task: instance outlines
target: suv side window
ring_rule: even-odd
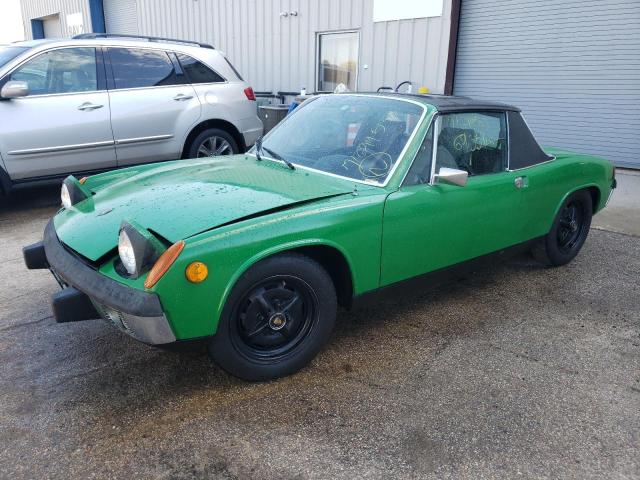
[[[489,174],[504,171],[507,167],[507,147],[505,114],[501,112],[467,112],[461,113],[446,114],[441,117],[437,145],[435,173],[442,167],[452,168],[467,171],[470,176]]]
[[[94,48],[86,47],[59,49],[45,52],[28,61],[10,74],[8,80],[26,82],[29,87],[29,95],[59,94],[68,93],[98,91],[96,52]]]
[[[177,53],[177,56],[182,67],[191,83],[195,84],[202,83],[221,83],[225,82],[225,79],[201,62],[185,54]]]
[[[115,89],[138,88],[171,85],[178,84],[174,67],[166,52],[157,50],[122,48],[109,47],[109,52],[115,85]]]

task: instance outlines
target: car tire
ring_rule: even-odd
[[[268,258],[254,265],[238,279],[225,304],[216,333],[209,344],[209,353],[214,362],[231,375],[249,381],[266,381],[295,373],[310,362],[329,339],[335,324],[337,309],[336,291],[330,276],[322,266],[310,258],[296,253],[287,253]]]
[[[187,158],[196,158],[238,154],[240,150],[237,143],[231,134],[224,130],[216,128],[210,128],[205,130],[195,137],[191,143],[187,152]]]
[[[559,266],[567,264],[578,254],[586,239],[590,228],[592,216],[592,199],[590,193],[584,190],[580,190],[570,195],[561,206],[549,232],[533,247],[532,252],[535,258],[542,263],[553,266]]]

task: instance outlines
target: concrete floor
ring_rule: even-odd
[[[640,236],[640,171],[624,169],[618,169],[616,177],[618,185],[614,192],[606,209],[604,210],[594,218],[594,227],[615,232],[631,234],[636,236]]]
[[[614,225],[615,195],[609,214],[595,217],[597,228],[615,228],[625,233],[593,229],[578,259],[564,268],[544,269],[525,255],[416,296],[350,313],[342,312],[332,341],[310,366],[297,375],[266,384],[247,384],[229,377],[200,353],[178,354],[141,345],[99,321],[55,324],[47,301],[58,286],[46,272],[24,270],[19,248],[39,238],[46,220],[54,213],[58,189],[22,191],[13,203],[0,210],[0,388],[0,478],[120,478],[130,476],[164,478],[640,478],[640,240],[630,215]]]

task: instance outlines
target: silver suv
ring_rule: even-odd
[[[154,161],[238,153],[250,147],[262,133],[263,127],[258,117],[254,93],[223,54],[209,45],[152,37],[126,37],[101,34],[86,34],[67,40],[45,40],[21,42],[0,47],[0,184],[7,192],[14,184],[61,176],[71,173],[80,174]]]

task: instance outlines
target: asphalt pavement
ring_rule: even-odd
[[[45,224],[58,207],[58,187],[23,190],[0,209],[0,407],[0,478],[22,479],[189,478],[316,479],[341,478],[640,478],[640,238],[633,233],[631,215],[613,233],[596,221],[582,252],[568,267],[546,269],[524,255],[431,290],[351,312],[341,311],[332,341],[308,368],[293,376],[269,383],[251,384],[229,377],[200,352],[174,353],[139,344],[100,320],[57,325],[51,316],[48,297],[59,288],[47,272],[24,269],[20,247],[39,239]]]

